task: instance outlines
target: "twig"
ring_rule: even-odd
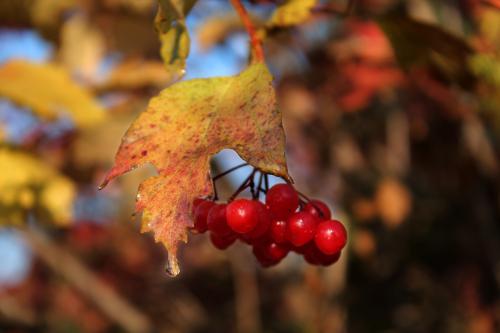
[[[246,10],[240,0],[230,0],[233,6],[240,17],[246,29],[249,36],[250,40],[251,47],[256,61],[261,62],[265,61],[261,38],[256,34],[255,28]]]
[[[228,202],[229,202],[233,201],[236,197],[252,183],[253,179],[254,176],[257,170],[257,169],[254,168],[252,172],[250,174],[239,187],[231,196],[228,200]]]
[[[212,178],[214,182],[215,181],[218,180],[220,178],[221,178],[230,173],[245,166],[248,166],[248,163],[242,163],[223,172],[219,174]]]
[[[60,274],[70,283],[95,304],[98,308],[127,332],[147,333],[152,331],[152,325],[147,316],[142,313],[99,279],[75,257],[62,247],[54,243],[48,238],[39,232],[31,229],[25,229],[20,232],[28,240],[34,251],[39,257],[44,262],[52,269]]]

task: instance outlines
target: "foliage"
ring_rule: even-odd
[[[52,120],[59,118],[67,118],[73,121],[77,127],[88,127],[106,119],[104,109],[95,101],[90,93],[73,82],[65,70],[56,65],[48,64],[36,64],[25,61],[16,60],[5,63],[0,68],[0,95],[12,100],[22,106],[26,106],[43,119]]]
[[[237,151],[243,159],[265,172],[288,178],[284,154],[284,135],[281,123],[281,115],[277,108],[270,74],[264,64],[254,64],[237,76],[233,77],[190,80],[176,84],[162,91],[159,96],[151,100],[147,110],[133,123],[125,135],[115,160],[115,165],[106,178],[104,183],[128,171],[148,162],[153,164],[158,171],[159,175],[144,182],[139,189],[136,210],[143,211],[142,231],[154,231],[156,240],[163,243],[169,252],[169,262],[172,273],[176,275],[179,269],[175,258],[178,240],[187,241],[187,228],[193,225],[190,213],[193,200],[198,197],[213,195],[211,180],[207,176],[210,171],[210,156],[225,148],[231,148]]]
[[[75,186],[72,181],[42,161],[26,153],[0,147],[0,170],[5,171],[0,174],[0,186],[2,190],[0,194],[0,225],[23,225],[30,213],[35,212],[41,213],[47,220],[60,225],[66,225],[70,223],[72,218],[72,206],[75,195]]]

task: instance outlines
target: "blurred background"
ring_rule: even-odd
[[[265,34],[266,60],[274,76],[287,137],[288,163],[297,188],[309,196],[325,200],[349,228],[349,243],[339,262],[328,268],[312,267],[292,253],[275,268],[260,269],[249,248],[238,242],[225,252],[215,249],[205,236],[194,236],[180,249],[181,275],[171,279],[165,272],[166,251],[147,234],[140,235],[138,219],[132,216],[137,185],[155,171],[144,167],[119,178],[102,191],[96,190],[112,162],[123,132],[153,96],[172,82],[159,56],[159,40],[152,24],[158,3],[152,0],[21,0],[0,2],[0,231],[0,332],[237,332],[330,333],[403,332],[500,333],[500,199],[499,192],[500,98],[500,0],[415,0],[301,1],[290,22],[273,23],[269,18],[287,2],[276,0],[245,1],[255,23]],[[199,0],[186,21],[192,39],[186,79],[237,74],[248,62],[247,34],[226,0]],[[223,151],[213,159],[214,174],[242,162],[233,151]],[[229,193],[249,171],[242,168],[219,183],[221,193]]]

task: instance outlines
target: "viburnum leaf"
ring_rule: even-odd
[[[316,4],[317,0],[288,0],[283,4],[277,7],[277,8],[272,15],[268,23],[269,26],[274,26],[285,27],[297,25],[306,21],[310,18],[312,9]]]
[[[175,276],[179,271],[176,255],[178,241],[187,241],[187,228],[192,227],[191,207],[194,199],[201,196],[209,196],[213,194],[209,163],[210,157],[225,148],[232,148],[245,160],[262,171],[289,179],[284,152],[285,141],[280,112],[277,107],[271,75],[264,64],[258,63],[251,66],[237,76],[190,80],[178,83],[164,90],[150,101],[148,108],[134,121],[124,136],[115,159],[115,164],[104,180],[103,186],[112,179],[130,170],[146,163],[154,164],[159,175],[148,179],[140,185],[136,205],[136,211],[142,211],[142,232],[153,231],[156,241],[163,243],[169,253],[168,272]]]
[[[181,78],[185,72],[185,62],[189,53],[190,45],[190,41],[188,31],[185,22],[186,16],[195,4],[197,0],[159,0],[159,6],[157,14],[155,18],[155,26],[160,38],[161,46],[160,53],[166,66],[167,71],[172,78],[172,82]]]
[[[36,213],[38,217],[43,216],[43,220],[49,221],[59,225],[66,225],[70,223],[72,218],[72,208],[76,193],[76,188],[72,181],[41,160],[25,152],[19,151],[0,146],[0,170],[5,171],[0,173],[0,225],[16,225],[24,223],[28,212]]]
[[[36,64],[21,60],[12,60],[0,66],[0,97],[4,97],[22,106],[28,107],[39,117],[51,120],[63,116],[70,118],[78,127],[84,127],[94,125],[104,120],[106,116],[104,109],[98,104],[90,93],[75,83],[63,68],[52,64]]]

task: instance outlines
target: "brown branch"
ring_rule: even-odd
[[[246,29],[250,39],[250,44],[256,61],[260,62],[264,62],[265,59],[262,44],[262,42],[260,38],[257,34],[254,26],[246,10],[240,0],[230,0],[231,3],[240,17]]]
[[[144,333],[151,332],[153,327],[147,316],[142,313],[102,281],[76,258],[65,249],[51,241],[49,238],[37,231],[29,229],[23,229],[22,234],[29,242],[33,250],[43,262],[56,272],[61,275],[84,295],[89,299],[106,315],[128,332]]]

